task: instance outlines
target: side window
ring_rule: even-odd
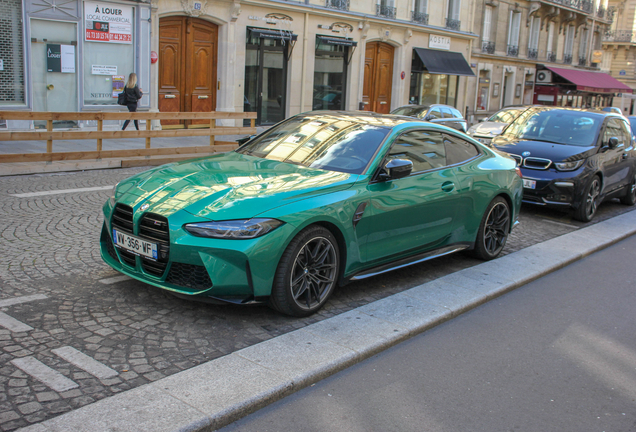
[[[454,117],[457,118],[462,119],[463,117],[460,111],[456,109],[451,107],[450,109]]]
[[[442,111],[443,117],[444,118],[454,118],[454,116],[449,108],[445,107],[441,107],[440,110]]]
[[[625,138],[622,129],[620,120],[614,118],[610,118],[607,123],[604,134],[603,139],[603,145],[607,145],[608,142],[611,137],[615,137],[619,140],[619,145],[625,145]]]
[[[627,122],[623,121],[620,121],[621,130],[624,137],[624,141],[625,147],[631,147],[632,145],[632,138],[631,131],[630,127]]]
[[[442,115],[439,109],[440,108],[435,108],[431,109],[428,115],[432,120],[435,119],[441,119],[442,117]]]
[[[447,165],[446,158],[446,151],[442,134],[438,132],[428,131],[412,131],[403,134],[397,138],[390,150],[389,155],[389,159],[403,159],[410,160],[413,164],[413,173],[439,168]]]
[[[458,164],[470,159],[480,154],[476,146],[464,140],[455,137],[445,136],[444,142],[445,146],[447,164],[450,165]]]

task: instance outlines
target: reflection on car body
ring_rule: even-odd
[[[391,114],[408,116],[421,119],[453,128],[465,133],[467,129],[467,122],[463,117],[460,111],[453,107],[448,105],[438,104],[434,104],[430,105],[408,105],[394,109]]]
[[[513,160],[449,128],[401,116],[356,112],[318,111],[296,115],[272,127],[232,152],[157,167],[120,182],[103,208],[105,219],[100,241],[102,257],[110,266],[132,277],[181,296],[237,303],[266,303],[287,315],[306,316],[320,309],[336,286],[459,250],[471,248],[480,259],[493,259],[500,253],[517,218],[523,191],[520,176]],[[117,241],[118,237],[142,246],[135,250]]]

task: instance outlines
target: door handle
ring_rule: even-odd
[[[208,99],[208,95],[200,95],[199,94],[198,99]]]
[[[445,192],[450,192],[454,190],[455,186],[453,182],[448,181],[448,182],[443,183],[441,189]]]
[[[380,105],[387,104],[387,102],[385,101],[380,101]]]
[[[174,95],[166,94],[164,97],[164,98],[169,99],[176,98],[176,95]]]

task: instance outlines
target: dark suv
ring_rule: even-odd
[[[535,107],[527,110],[505,129],[502,135],[494,138],[491,145],[515,158],[523,176],[524,190],[523,202],[566,209],[572,208],[576,219],[587,222],[591,220],[602,200],[608,198],[619,198],[625,205],[634,205],[636,201],[636,151],[627,119],[621,115],[609,112],[551,107]]]
[[[391,114],[409,116],[444,125],[458,130],[465,133],[467,129],[467,122],[463,117],[460,111],[451,106],[440,104],[434,104],[432,105],[411,105],[403,106],[392,111]]]

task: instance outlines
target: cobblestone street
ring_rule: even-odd
[[[178,299],[154,287],[123,277],[102,262],[99,250],[99,237],[103,218],[100,206],[108,199],[111,185],[144,169],[136,168],[39,175],[0,177],[0,289],[0,431],[15,430],[167,376],[243,348],[355,308],[478,263],[466,253],[455,254],[347,285],[335,292],[332,298],[318,314],[304,319],[285,317],[264,306],[221,306]],[[504,254],[577,230],[584,224],[572,220],[570,214],[524,205],[519,225],[510,236]],[[601,205],[593,224],[634,209],[613,200]],[[38,377],[24,371],[29,364],[37,364],[41,373]]]

